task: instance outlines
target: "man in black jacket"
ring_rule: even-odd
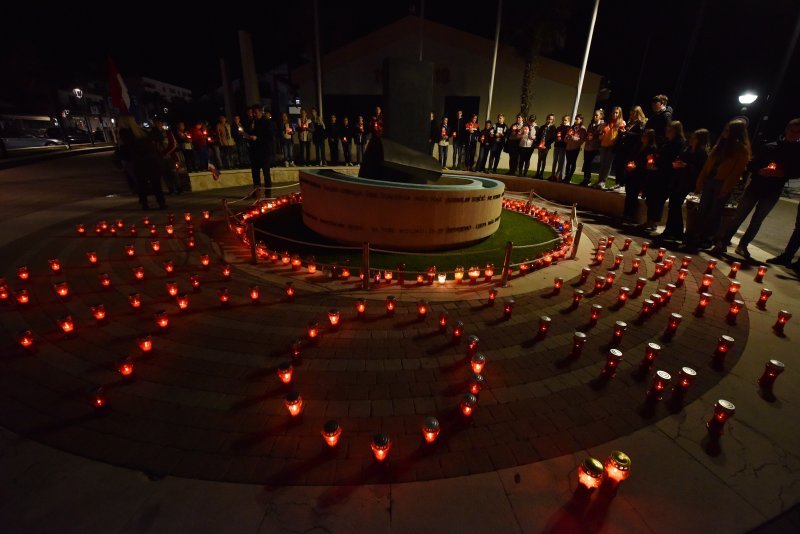
[[[430,155],[433,156],[434,152],[434,147],[437,145],[439,136],[439,125],[436,120],[435,114],[432,110],[430,113],[429,142]]]
[[[667,127],[672,121],[672,116],[673,112],[672,108],[668,106],[668,96],[661,94],[654,96],[651,100],[651,107],[653,114],[647,121],[646,128],[655,130],[656,144],[659,149],[666,140],[666,131]]]
[[[456,170],[460,170],[463,159],[463,150],[465,139],[465,126],[467,121],[463,116],[463,111],[459,110],[455,119],[450,125],[452,134],[453,152],[452,168]]]
[[[261,188],[261,175],[262,169],[264,174],[264,184],[267,189],[271,189],[271,177],[270,172],[277,130],[269,112],[264,113],[263,108],[259,104],[252,106],[253,116],[245,127],[251,164],[252,179],[254,187]]]
[[[330,116],[330,121],[326,131],[330,153],[330,163],[335,166],[339,164],[338,154],[339,150],[338,150],[340,138],[340,127],[335,114]]]

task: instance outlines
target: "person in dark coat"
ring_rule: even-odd
[[[463,135],[464,143],[464,160],[466,169],[472,172],[475,168],[475,164],[476,148],[478,144],[480,136],[480,128],[477,115],[472,115],[471,119],[465,126]]]
[[[344,162],[345,166],[352,166],[352,146],[354,133],[348,117],[344,116],[342,120],[342,124],[339,131],[341,143],[343,151]]]
[[[140,127],[131,116],[122,116],[119,120],[119,135],[120,143],[128,148],[134,173],[137,179],[137,185],[139,200],[143,210],[149,209],[147,196],[153,193],[160,209],[166,209],[166,205],[161,185],[163,166],[162,157],[157,146],[152,137]]]
[[[761,146],[749,164],[748,169],[751,173],[751,179],[739,201],[735,215],[728,225],[721,232],[715,244],[715,253],[725,252],[730,241],[751,211],[755,210],[748,226],[734,252],[746,259],[750,259],[748,245],[756,236],[764,220],[778,202],[784,187],[788,180],[800,177],[800,118],[795,118],[786,125],[783,139]],[[792,253],[787,259],[791,260]]]
[[[537,172],[534,178],[543,179],[547,160],[547,156],[552,145],[556,138],[556,127],[554,124],[554,114],[549,114],[546,118],[546,122],[539,129],[537,133]]]
[[[478,172],[487,172],[491,169],[487,169],[487,161],[492,148],[494,144],[494,128],[491,120],[486,120],[484,129],[480,132],[479,139],[479,153],[475,171]]]
[[[492,135],[493,143],[491,149],[487,168],[487,172],[493,173],[497,173],[500,158],[502,154],[509,133],[509,127],[505,122],[505,118],[503,114],[498,114],[497,122],[492,129]]]
[[[645,186],[647,211],[647,221],[644,226],[645,231],[651,232],[656,230],[663,216],[664,205],[669,195],[669,191],[674,171],[672,164],[682,153],[686,143],[683,126],[679,121],[672,121],[668,127],[665,142],[659,147],[655,157],[655,171],[648,181]]]
[[[616,150],[616,156],[614,161],[615,173],[615,188],[624,186],[627,175],[626,168],[627,163],[633,159],[639,150],[641,137],[647,120],[641,107],[635,106],[630,110],[629,119],[624,128],[620,130]]]
[[[434,154],[434,147],[438,144],[439,130],[439,124],[436,120],[435,114],[432,110],[430,113],[429,140],[429,144],[430,154],[432,157]]]
[[[353,137],[356,148],[356,164],[360,165],[363,160],[365,147],[368,137],[367,128],[362,115],[358,115],[357,123],[353,129]]]
[[[652,179],[655,168],[655,156],[657,151],[654,132],[649,129],[641,134],[639,149],[631,156],[624,169],[627,175],[625,189],[626,193],[623,222],[634,223],[638,205],[639,195],[646,190],[648,180]]]
[[[310,124],[312,140],[315,148],[315,153],[316,165],[321,166],[326,166],[325,150],[326,128],[324,123],[316,108],[311,108],[311,126]]]
[[[459,110],[457,113],[456,118],[450,124],[453,149],[452,168],[460,171],[464,157],[464,147],[465,139],[464,132],[467,121],[463,115],[463,111]]]
[[[331,165],[339,165],[339,160],[338,156],[340,137],[341,139],[340,130],[340,125],[337,121],[336,115],[331,115],[327,130],[326,129],[330,154],[330,160]]]
[[[673,173],[671,178],[668,205],[668,214],[665,229],[658,237],[656,241],[681,241],[684,236],[683,205],[686,198],[694,189],[698,176],[708,157],[710,133],[707,129],[698,129],[693,132],[687,146],[677,158],[672,163]]]
[[[655,96],[651,100],[651,107],[653,114],[647,122],[647,128],[654,130],[656,135],[656,143],[659,148],[666,140],[666,129],[672,121],[673,109],[668,106],[668,99],[666,95],[660,94]]]
[[[271,177],[270,170],[273,160],[275,141],[277,133],[275,124],[271,119],[269,112],[265,114],[263,108],[259,105],[253,105],[253,117],[245,128],[245,134],[248,142],[252,179],[254,187],[261,187],[261,173],[263,169],[264,184],[267,189],[271,188]]]

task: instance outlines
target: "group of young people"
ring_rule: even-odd
[[[736,247],[736,253],[749,260],[748,245],[756,236],[764,219],[778,201],[787,180],[800,177],[800,119],[790,120],[780,140],[752,149],[748,133],[749,123],[745,117],[736,117],[727,123],[713,146],[708,129],[699,129],[687,134],[681,122],[674,119],[667,96],[659,94],[651,98],[649,118],[640,106],[633,106],[625,121],[621,107],[613,107],[609,115],[597,108],[588,124],[580,114],[573,119],[565,114],[558,125],[554,114],[548,114],[540,126],[535,115],[526,118],[517,114],[514,124],[507,124],[502,113],[495,122],[487,119],[481,127],[474,113],[468,120],[460,110],[451,122],[446,116],[438,122],[432,112],[429,142],[432,156],[436,147],[442,168],[497,174],[501,155],[508,153],[509,175],[527,176],[533,155],[537,156],[534,178],[544,179],[549,156],[552,151],[549,180],[572,184],[581,148],[584,152],[581,181],[574,185],[604,188],[610,175],[614,175],[613,189],[624,187],[626,196],[622,224],[631,225],[638,219],[639,199],[644,199],[646,219],[638,228],[660,242],[682,242],[687,249],[710,249],[717,254],[725,252],[736,232],[749,214],[753,212],[749,226]],[[800,209],[797,229],[784,254],[769,261],[776,263],[789,263],[800,246]],[[692,192],[700,196],[691,230],[687,232],[684,220],[684,202]],[[725,209],[744,177],[747,185],[737,203],[735,214],[724,224]],[[598,181],[592,184],[592,169],[596,159],[599,163]],[[663,218],[668,205],[665,228],[654,236]]]

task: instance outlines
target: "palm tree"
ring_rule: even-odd
[[[528,117],[534,93],[534,82],[538,67],[539,56],[561,49],[565,44],[568,24],[571,20],[574,9],[574,0],[529,0],[525,2],[512,3],[506,20],[517,21],[525,21],[520,24],[515,24],[514,28],[510,33],[510,41],[522,55],[525,59],[520,98],[520,113]]]

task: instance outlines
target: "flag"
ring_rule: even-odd
[[[111,96],[112,106],[118,110],[120,114],[129,114],[131,103],[127,88],[123,79],[119,73],[110,57],[109,56],[108,61],[109,87]]]

